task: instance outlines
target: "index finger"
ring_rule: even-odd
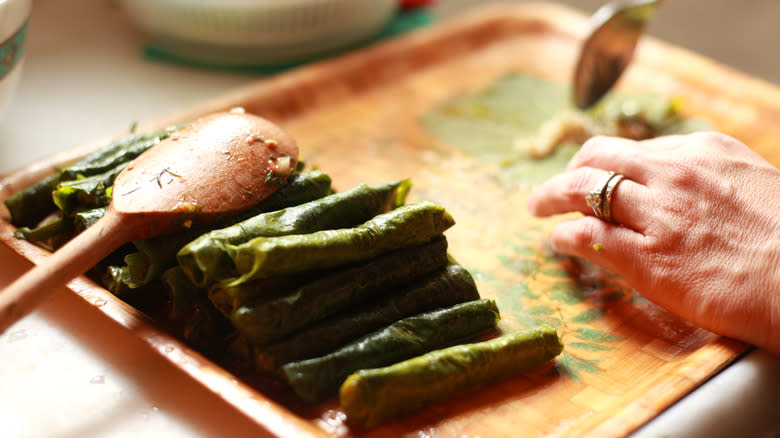
[[[646,152],[637,141],[616,137],[596,136],[586,141],[578,152],[571,158],[566,170],[572,170],[585,167],[595,168],[619,173],[641,184],[645,184],[649,178],[649,173],[647,165]]]

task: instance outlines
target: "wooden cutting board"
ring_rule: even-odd
[[[148,324],[144,317],[84,277],[73,281],[70,288],[122,325],[132,330],[163,356],[258,423],[259,427],[278,436],[357,436],[380,437],[417,436],[483,436],[496,437],[541,436],[625,436],[681,398],[746,351],[748,346],[712,334],[674,317],[641,297],[621,280],[577,260],[558,257],[547,248],[547,234],[555,220],[531,219],[525,211],[526,190],[496,182],[497,169],[432,137],[420,122],[424,114],[444,100],[477,92],[508,72],[526,73],[563,82],[568,81],[581,38],[588,31],[588,16],[555,4],[525,4],[487,8],[455,20],[336,59],[305,67],[258,82],[165,120],[151,121],[141,128],[159,127],[209,112],[239,106],[279,123],[297,138],[305,161],[330,173],[337,189],[346,189],[360,182],[376,183],[408,177],[415,181],[410,201],[429,199],[449,209],[458,224],[447,232],[452,255],[474,273],[482,296],[496,298],[506,327],[522,327],[538,321],[556,325],[566,348],[557,360],[528,373],[470,390],[408,418],[368,431],[350,425],[335,401],[307,409],[272,397],[207,360]],[[744,141],[777,165],[780,160],[780,97],[779,89],[690,53],[649,38],[642,42],[637,59],[620,85],[623,90],[640,90],[685,98],[687,113],[706,119],[719,129]],[[95,147],[98,141],[16,171],[0,179],[0,195],[2,199],[60,165]],[[37,262],[47,252],[12,237],[13,227],[0,222],[0,240],[21,256]]]

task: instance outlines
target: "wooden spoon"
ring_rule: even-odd
[[[246,209],[265,199],[283,183],[297,163],[298,148],[293,138],[270,121],[251,115],[231,112],[209,115],[176,132],[135,159],[115,180],[112,201],[104,217],[62,247],[43,263],[34,267],[0,293],[0,334],[18,320],[32,311],[38,303],[64,283],[85,272],[124,243],[184,229],[198,223],[205,223]]]

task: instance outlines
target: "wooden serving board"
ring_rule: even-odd
[[[263,429],[277,436],[358,436],[381,437],[416,436],[574,436],[611,437],[630,433],[730,363],[749,347],[717,336],[678,319],[643,299],[622,281],[580,261],[554,256],[545,242],[553,220],[531,219],[525,211],[526,190],[496,182],[494,167],[430,137],[420,122],[423,115],[437,104],[451,97],[472,94],[511,71],[568,82],[581,38],[588,29],[588,16],[554,4],[524,4],[494,7],[345,56],[269,78],[165,120],[152,121],[142,128],[158,127],[210,112],[238,106],[278,122],[298,139],[305,161],[330,173],[338,190],[361,182],[376,183],[408,177],[415,181],[410,201],[428,199],[445,206],[459,223],[447,233],[452,255],[474,273],[482,296],[496,298],[506,327],[522,327],[539,321],[556,325],[566,347],[557,360],[528,373],[470,390],[417,414],[372,430],[362,430],[346,421],[335,400],[309,409],[274,399],[211,362],[148,323],[145,317],[84,277],[71,282],[69,288],[134,333],[171,362],[252,419]],[[669,96],[684,96],[688,113],[706,119],[717,128],[748,143],[775,164],[780,161],[780,90],[690,53],[648,38],[642,42],[638,57],[620,86],[625,90],[646,90]],[[0,182],[2,199],[60,165],[95,147],[98,141],[6,175]],[[0,222],[0,240],[21,256],[36,262],[47,256],[45,251],[12,237],[13,227]]]

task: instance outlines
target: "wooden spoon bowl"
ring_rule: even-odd
[[[250,208],[269,196],[285,182],[297,163],[298,148],[293,138],[273,123],[259,117],[237,112],[209,114],[176,132],[135,159],[114,181],[112,202],[103,218],[62,247],[43,263],[34,267],[0,293],[0,333],[33,310],[41,300],[60,285],[85,272],[124,243],[181,230],[199,223],[206,223]]]

